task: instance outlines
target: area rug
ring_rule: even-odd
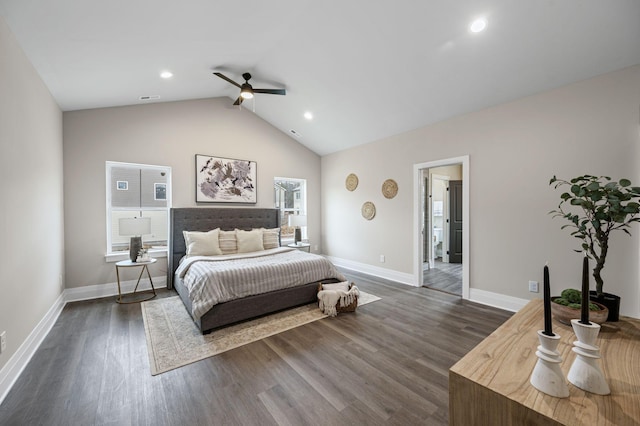
[[[147,301],[141,304],[151,371],[153,376],[224,352],[326,317],[315,303],[291,309],[217,330],[207,335],[202,335],[189,315],[179,296]],[[379,297],[360,291],[358,306],[380,300]]]

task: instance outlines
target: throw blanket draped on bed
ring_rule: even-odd
[[[192,315],[198,319],[216,304],[244,297],[297,286],[325,279],[335,278],[344,282],[345,279],[329,260],[321,256],[283,247],[273,249],[236,255],[212,256],[197,256],[186,258],[177,269],[176,273],[182,280],[189,293],[193,309]]]

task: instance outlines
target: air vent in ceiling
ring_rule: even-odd
[[[290,133],[296,137],[299,138],[303,137],[302,136],[301,134],[292,129],[290,129]]]
[[[140,95],[139,100],[155,100],[160,99],[160,95],[151,95],[149,96],[141,96]]]

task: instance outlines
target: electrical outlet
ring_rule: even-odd
[[[539,286],[537,281],[529,281],[529,292],[539,293]]]
[[[6,349],[6,331],[3,331],[0,335],[0,353],[4,352]]]
[[[385,255],[380,255],[380,257],[379,261],[382,263],[386,262],[385,261]]]

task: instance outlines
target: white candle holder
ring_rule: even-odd
[[[537,332],[540,343],[535,354],[538,358],[530,379],[530,383],[537,389],[547,394],[555,397],[564,398],[569,396],[569,392],[568,385],[561,371],[560,366],[562,359],[557,349],[560,340],[560,336],[556,334],[549,336],[543,333],[543,330],[538,330]]]
[[[578,340],[573,342],[574,348],[572,349],[577,355],[568,373],[568,380],[577,387],[591,393],[602,395],[606,395],[610,394],[610,389],[599,366],[598,361],[601,357],[599,347],[595,345],[600,329],[600,325],[593,323],[587,325],[574,318],[571,322],[574,332]]]

